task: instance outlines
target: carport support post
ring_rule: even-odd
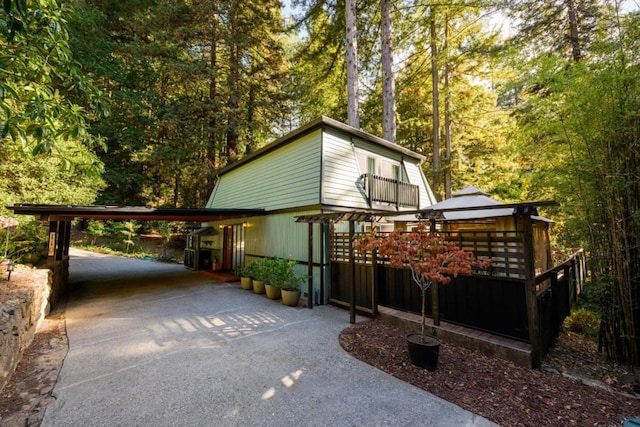
[[[531,356],[532,368],[537,369],[541,368],[541,356],[539,314],[538,310],[537,297],[535,278],[535,257],[533,233],[533,223],[529,212],[519,213],[520,221],[523,227],[523,249],[525,276],[525,289],[529,335],[529,339],[531,346]]]
[[[350,323],[355,325],[356,321],[356,306],[355,301],[356,287],[356,283],[355,258],[353,246],[354,241],[355,231],[354,221],[350,219],[349,224],[349,255],[350,277]]]
[[[307,301],[307,307],[311,310],[313,307],[313,252],[313,222],[308,222],[308,260],[307,273],[308,277],[307,292],[308,296]]]
[[[55,266],[58,238],[58,221],[50,220],[49,223],[48,248],[47,257],[47,264],[51,269]]]

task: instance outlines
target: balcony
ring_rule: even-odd
[[[369,206],[373,208],[374,206],[378,208],[382,206],[393,207],[397,209],[404,208],[419,208],[419,186],[403,182],[393,179],[370,174],[362,174],[361,178],[364,190],[368,198]]]

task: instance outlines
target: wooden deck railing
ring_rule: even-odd
[[[404,207],[419,208],[419,186],[403,182],[393,179],[370,174],[363,174],[361,177],[364,188],[367,194],[370,206],[383,204],[393,206],[397,208]]]

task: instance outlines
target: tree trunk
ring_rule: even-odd
[[[445,193],[445,199],[448,199],[452,197],[452,188],[451,141],[450,101],[449,73],[450,74],[448,51],[449,33],[448,23],[449,21],[448,12],[445,16],[444,27],[445,32],[444,43],[444,54],[445,58],[444,73],[444,88],[445,94],[444,111],[445,152],[445,175],[444,179]]]
[[[209,89],[209,102],[211,107],[209,113],[210,114],[208,122],[209,127],[208,132],[209,147],[206,151],[210,169],[215,169],[218,165],[216,164],[218,147],[216,135],[216,126],[218,109],[217,108],[217,48],[218,36],[217,13],[215,9],[212,15],[211,22],[210,66]],[[208,178],[214,178],[209,173]],[[208,181],[209,187],[213,182]]]
[[[574,62],[578,62],[581,58],[581,51],[579,39],[578,25],[575,4],[574,0],[568,0],[567,2],[569,23],[569,28],[570,34],[569,34],[572,51],[572,58]]]
[[[382,0],[381,10],[382,14],[381,30],[382,44],[381,60],[382,64],[383,86],[382,98],[383,108],[382,127],[383,125],[383,138],[388,141],[396,143],[395,92],[395,87],[393,71],[392,32],[392,21],[391,0]]]
[[[356,0],[346,0],[346,56],[347,78],[347,86],[348,108],[347,114],[348,118],[348,124],[355,128],[360,128],[358,100],[359,96],[358,81],[358,66],[357,43],[356,6]]]
[[[435,8],[431,7],[430,34],[430,43],[432,59],[431,61],[432,81],[433,90],[432,105],[433,158],[434,178],[434,190],[437,198],[441,200],[441,174],[440,151],[440,134],[439,111],[439,91],[438,86],[439,82],[437,58],[438,54],[437,45],[437,41]]]
[[[240,65],[239,60],[239,54],[238,37],[239,33],[238,24],[238,4],[239,0],[235,0],[231,6],[229,13],[230,15],[231,36],[229,42],[229,75],[228,80],[229,92],[227,120],[226,150],[227,158],[227,163],[231,163],[237,160],[238,150],[237,151],[238,137],[238,116],[239,96],[238,92],[239,74]]]

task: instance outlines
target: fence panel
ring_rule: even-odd
[[[349,262],[338,262],[332,261],[330,266],[331,276],[331,290],[330,299],[344,303],[350,303],[351,299],[350,290],[351,277],[350,266]],[[369,310],[373,310],[373,266],[359,263],[356,266],[355,276],[356,282],[356,306]]]
[[[440,315],[442,320],[483,330],[521,340],[528,340],[528,334],[524,282],[520,280],[492,277],[484,275],[475,275],[471,276],[460,276],[445,285],[438,285]],[[420,314],[421,310],[420,290],[412,280],[409,269],[396,269],[388,266],[378,265],[378,301],[380,305]],[[427,314],[431,315],[431,297],[427,293]]]

